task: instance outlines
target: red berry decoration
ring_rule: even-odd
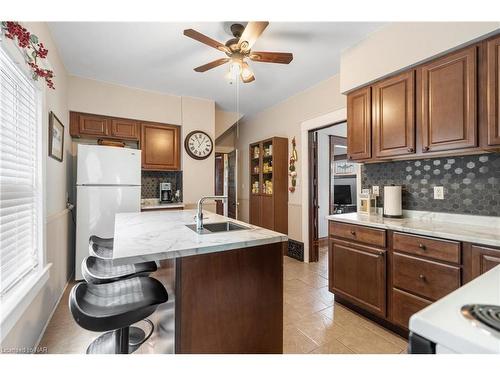
[[[54,75],[52,70],[40,68],[37,62],[40,59],[46,59],[48,52],[43,43],[39,42],[38,37],[28,31],[17,22],[9,21],[2,21],[0,27],[0,31],[4,33],[5,37],[14,40],[16,40],[19,47],[25,50],[25,59],[27,64],[32,70],[32,76],[34,80],[38,80],[38,78],[43,78],[48,87],[52,89],[56,89],[53,82]]]

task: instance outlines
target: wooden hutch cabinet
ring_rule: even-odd
[[[249,207],[250,223],[259,226],[286,234],[288,233],[288,138],[273,137],[269,139],[251,144],[249,148],[250,182],[250,192]]]

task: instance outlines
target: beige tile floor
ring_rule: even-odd
[[[389,354],[406,353],[407,341],[361,316],[334,302],[334,297],[327,289],[327,249],[321,249],[319,263],[307,264],[288,257],[284,257],[284,353],[352,354],[356,353]],[[74,322],[67,305],[68,297],[72,284],[70,283],[55,312],[40,343],[40,347],[47,347],[49,353],[84,353],[88,345],[100,333],[85,331]],[[147,353],[156,352],[154,344],[146,343],[139,349],[138,353]]]
[[[407,347],[407,341],[365,318],[334,302],[334,295],[328,291],[327,270],[327,249],[323,247],[320,251],[319,263],[307,264],[285,256],[284,261],[284,353],[341,354],[391,354],[406,353]]]

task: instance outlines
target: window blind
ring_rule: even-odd
[[[38,268],[40,249],[39,232],[41,223],[40,219],[40,170],[38,122],[38,113],[37,91],[32,81],[26,77],[7,54],[0,47],[0,253],[0,296],[9,295],[15,293],[16,285]]]

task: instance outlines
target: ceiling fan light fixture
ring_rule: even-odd
[[[241,76],[243,81],[248,81],[253,75],[253,73],[249,66],[247,62],[243,62],[242,67]]]
[[[236,78],[241,74],[243,69],[242,66],[243,64],[242,59],[238,58],[232,57],[229,64],[229,70],[231,77]]]

